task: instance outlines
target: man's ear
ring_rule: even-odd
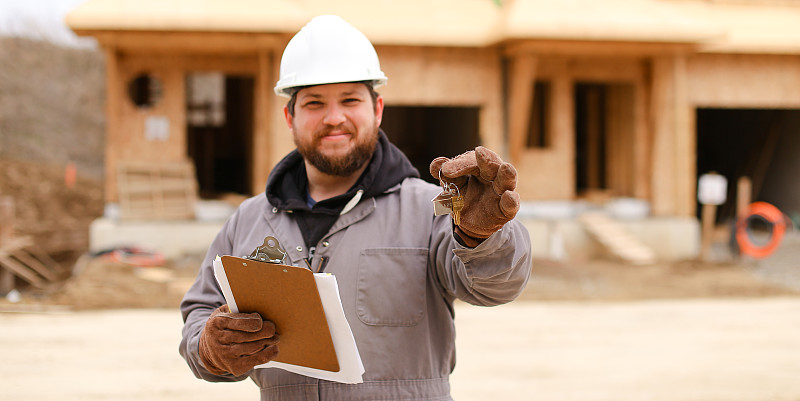
[[[383,97],[379,95],[376,99],[375,111],[376,123],[378,127],[379,127],[382,121],[382,116],[384,108],[384,102]]]
[[[293,128],[293,117],[289,112],[288,106],[284,105],[283,109],[285,120],[290,130],[294,129]]]

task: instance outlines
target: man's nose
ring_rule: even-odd
[[[327,111],[325,115],[324,122],[329,125],[336,126],[344,122],[346,119],[342,106],[337,104],[331,104],[327,109]]]

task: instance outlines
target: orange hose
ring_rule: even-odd
[[[771,255],[779,246],[786,232],[786,220],[784,215],[777,207],[765,202],[755,202],[750,204],[745,214],[738,219],[736,230],[736,239],[741,253],[756,258],[765,258]],[[752,239],[748,231],[749,221],[756,216],[761,217],[769,223],[772,231],[770,237],[770,241],[763,246],[759,246],[752,242]]]

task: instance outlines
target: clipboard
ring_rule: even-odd
[[[340,368],[330,330],[314,276],[309,269],[277,263],[223,255],[220,259],[231,294],[224,294],[232,312],[236,310],[244,313],[257,312],[265,319],[274,322],[280,338],[278,355],[274,361],[292,365],[331,372],[338,372]]]
[[[335,275],[327,273],[313,273],[309,270],[285,264],[286,254],[276,238],[267,235],[262,245],[256,248],[250,256],[241,257],[227,256],[217,256],[213,262],[214,274],[231,312],[257,312],[266,318],[275,322],[277,332],[281,335],[277,359],[254,367],[257,369],[276,368],[314,378],[350,384],[363,383],[364,368],[353,333],[344,312]]]

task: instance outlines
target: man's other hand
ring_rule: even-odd
[[[207,370],[212,374],[219,375],[229,373],[235,376],[239,376],[250,371],[253,367],[273,360],[278,354],[278,344],[279,339],[274,323],[262,319],[258,313],[231,313],[227,305],[223,305],[211,314],[201,334],[199,348],[199,355]]]

